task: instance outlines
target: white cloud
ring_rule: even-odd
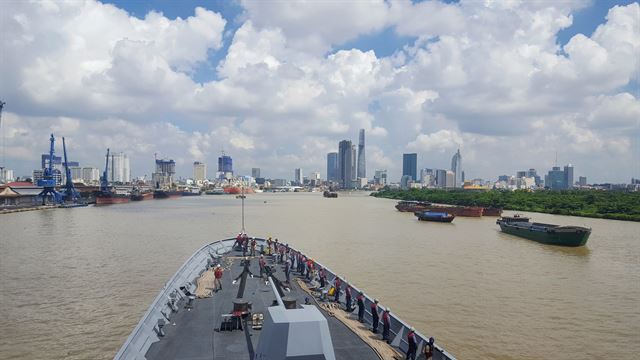
[[[426,152],[435,151],[442,153],[449,152],[462,146],[463,141],[461,136],[457,132],[444,129],[437,132],[429,134],[419,134],[414,141],[410,142],[407,147],[408,149],[422,151]]]
[[[521,168],[549,166],[555,148],[567,152],[563,156],[592,179],[605,162],[624,178],[635,176],[623,165],[634,161],[632,140],[639,130],[640,105],[637,97],[640,44],[639,4],[614,7],[592,35],[577,34],[563,47],[557,44],[557,32],[571,25],[574,11],[584,4],[579,2],[514,1],[443,3],[435,1],[353,2],[242,2],[246,10],[235,33],[227,32],[228,52],[215,67],[217,79],[198,84],[193,73],[215,52],[221,50],[227,19],[214,12],[197,7],[188,19],[170,19],[154,11],[139,19],[115,7],[90,0],[71,2],[16,2],[0,15],[1,45],[4,49],[0,94],[7,103],[7,156],[16,161],[37,158],[50,131],[66,136],[83,163],[98,165],[106,146],[130,153],[139,172],[149,172],[153,152],[177,159],[189,175],[192,160],[213,163],[223,147],[232,157],[239,172],[260,166],[268,176],[290,177],[295,166],[324,173],[326,152],[336,150],[339,139],[357,139],[357,130],[366,129],[370,175],[374,168],[388,168],[391,181],[399,177],[402,151],[417,150],[426,167],[447,167],[453,150],[462,145],[467,175],[487,177]],[[385,29],[417,38],[389,57],[381,57],[371,50],[356,49],[331,50],[363,35],[371,36]],[[620,162],[611,165],[611,154]]]

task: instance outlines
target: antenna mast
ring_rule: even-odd
[[[6,139],[4,127],[2,127],[2,112],[3,108],[6,103],[0,100],[0,128],[2,131],[2,164],[0,164],[0,170],[4,169],[6,165],[5,152],[6,143]],[[3,177],[4,179],[4,174]]]

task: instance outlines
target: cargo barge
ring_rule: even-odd
[[[550,224],[531,222],[529,218],[517,216],[504,216],[495,222],[500,226],[502,232],[531,240],[545,244],[572,247],[585,246],[591,233],[591,228],[576,226],[563,226]]]

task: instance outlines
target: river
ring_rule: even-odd
[[[300,249],[343,276],[396,313],[460,359],[576,359],[597,358],[636,359],[640,349],[640,223],[528,213],[535,221],[588,226],[594,230],[585,248],[558,248],[500,233],[493,217],[475,218],[457,217],[452,224],[418,222],[412,214],[396,212],[393,200],[373,198],[359,193],[326,200],[320,193],[266,193],[248,195],[246,202],[246,227],[251,236],[271,236]],[[195,250],[207,242],[236,235],[240,228],[240,201],[231,196],[204,196],[97,207],[46,210],[0,215],[0,359],[111,359],[165,283]]]

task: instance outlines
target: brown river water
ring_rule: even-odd
[[[574,249],[548,246],[501,233],[493,218],[456,218],[452,224],[418,222],[412,214],[396,212],[393,200],[377,199],[361,194],[342,194],[336,199],[325,199],[318,193],[249,194],[246,203],[246,227],[250,235],[276,237],[302,250],[382,302],[428,337],[434,336],[436,341],[459,359],[636,359],[640,349],[640,223],[538,214],[527,214],[539,222],[588,226],[594,229],[586,247]],[[0,359],[111,359],[165,283],[194,251],[207,242],[234,236],[240,229],[240,201],[231,196],[204,196],[85,208],[59,209],[0,215]]]

